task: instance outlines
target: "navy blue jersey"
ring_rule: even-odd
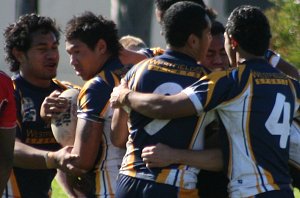
[[[246,62],[230,72],[216,72],[204,77],[184,91],[190,98],[198,112],[216,110],[227,132],[228,138],[228,158],[227,162],[228,172],[228,176],[230,180],[229,187],[230,197],[249,197],[264,192],[282,189],[290,189],[291,181],[288,169],[290,125],[295,114],[299,107],[299,83],[291,79],[273,67],[263,59],[253,59]]]
[[[60,149],[61,147],[55,140],[51,130],[50,124],[45,122],[40,116],[40,107],[45,98],[51,94],[54,90],[58,90],[62,91],[67,88],[55,80],[52,81],[50,87],[46,88],[41,88],[31,84],[18,74],[13,80],[15,91],[15,95],[17,110],[17,130],[16,137],[23,143],[38,149],[49,150],[54,151]],[[14,167],[13,172],[8,183],[8,187],[3,197],[17,197],[19,193],[23,197],[48,197],[49,191],[51,187],[51,183],[56,173],[55,169],[44,170],[30,169],[26,169]]]
[[[192,116],[178,119],[168,120],[153,119],[142,115],[132,110],[129,115],[130,129],[129,139],[127,143],[127,151],[123,161],[120,173],[129,176],[144,179],[188,189],[192,189],[196,187],[198,169],[189,166],[176,164],[163,168],[159,168],[147,169],[142,159],[141,154],[143,148],[150,145],[154,145],[158,143],[163,143],[175,148],[186,149],[192,149],[199,150],[203,148],[203,125],[211,118],[204,113],[202,117]],[[201,77],[208,72],[203,66],[198,64],[194,59],[184,54],[175,51],[167,50],[163,55],[148,59],[136,65],[129,71],[125,77],[130,89],[140,92],[148,93],[175,94],[196,81]]]
[[[111,120],[113,111],[110,106],[109,100],[113,88],[119,84],[120,80],[118,75],[119,71],[123,69],[123,66],[118,59],[112,58],[105,63],[101,70],[96,76],[85,83],[78,96],[78,106],[77,117],[94,122],[103,123],[103,130],[101,142],[99,142],[99,148],[98,155],[93,168],[88,174],[91,186],[89,187],[90,191],[86,193],[88,197],[113,197],[115,193],[116,178],[118,174],[122,159],[125,153],[125,149],[118,148],[113,145],[110,139]]]

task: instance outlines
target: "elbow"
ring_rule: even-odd
[[[111,139],[112,144],[116,147],[124,149],[125,147],[126,149],[126,142],[117,140]]]

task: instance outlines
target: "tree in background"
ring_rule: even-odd
[[[267,10],[266,9],[266,14],[269,19],[272,31],[272,35],[271,48],[277,52],[289,62],[299,68],[300,68],[300,4],[293,0],[270,0],[275,6]]]

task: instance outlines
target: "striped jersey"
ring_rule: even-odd
[[[271,66],[266,60],[260,59],[252,59],[245,62],[237,68],[231,71],[216,72],[204,77],[191,86],[182,91],[189,96],[199,114],[203,111],[207,112],[215,110],[219,116],[226,130],[228,139],[227,140],[228,148],[225,152],[228,174],[230,181],[228,188],[231,197],[249,197],[264,192],[275,190],[291,188],[291,180],[288,167],[290,126],[293,118],[299,107],[299,84]]]
[[[147,168],[141,157],[142,149],[147,146],[162,143],[175,148],[199,150],[203,148],[203,135],[204,125],[212,121],[212,115],[208,114],[204,114],[200,117],[195,116],[191,116],[183,118],[169,120],[153,119],[142,115],[134,111],[130,111],[129,118],[129,137],[126,145],[127,149],[126,154],[123,160],[120,173],[128,176],[170,185],[187,189],[195,189],[196,187],[198,169],[190,166],[175,164],[162,168]],[[202,65],[197,64],[196,60],[184,54],[167,49],[163,55],[154,57],[143,61],[136,65],[129,71],[125,77],[130,89],[140,92],[148,93],[175,94],[196,81],[208,72]]]
[[[104,123],[102,138],[100,145],[96,162],[93,169],[88,174],[93,186],[91,187],[92,191],[89,196],[94,197],[113,197],[115,192],[115,184],[121,163],[123,157],[125,153],[125,149],[121,149],[113,146],[110,137],[110,132],[111,120],[113,111],[110,107],[109,99],[113,88],[119,84],[119,77],[115,74],[123,67],[118,59],[109,59],[104,65],[99,74],[85,83],[78,96],[78,104],[77,117],[80,118],[95,122]]]

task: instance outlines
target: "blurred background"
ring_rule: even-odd
[[[155,11],[154,0],[62,0],[1,0],[0,7],[0,28],[1,32],[0,39],[1,44],[0,51],[0,69],[11,75],[4,59],[4,53],[3,49],[4,45],[3,34],[4,29],[11,23],[12,23],[22,14],[34,12],[54,18],[63,31],[66,23],[72,16],[88,10],[104,16],[113,20],[117,23],[120,37],[129,34],[142,38],[149,47],[160,47],[165,48],[165,43],[163,38],[160,34],[160,28],[155,18]],[[273,32],[273,39],[271,48],[277,51],[286,59],[299,68],[300,66],[300,0],[208,0],[204,0],[208,7],[213,8],[218,14],[217,20],[225,24],[229,14],[236,6],[244,4],[249,4],[258,6],[265,10],[270,22]],[[66,80],[81,85],[82,81],[75,75],[72,68],[69,64],[69,59],[65,49],[64,38],[62,34],[60,42],[60,59],[57,79]]]

